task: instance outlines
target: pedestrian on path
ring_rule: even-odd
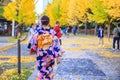
[[[66,36],[66,29],[65,27],[62,31],[64,36]]]
[[[120,47],[119,49],[120,41],[120,35],[119,37],[120,28],[118,26],[114,28],[113,33],[113,44],[112,49],[115,50],[115,45],[117,41],[117,48],[119,51]]]
[[[49,21],[50,23],[49,17],[45,16],[42,16],[41,19],[41,24],[42,24],[41,28],[38,32],[38,34],[33,37],[36,43],[32,46],[33,49],[37,51],[36,64],[37,62],[37,68],[39,72],[38,75],[38,80],[52,80],[53,78],[53,66],[55,62],[55,58],[59,56],[60,46],[59,40],[56,35],[56,33],[49,25]],[[37,47],[34,47],[35,46]],[[34,49],[35,48],[37,49]]]
[[[70,32],[70,27],[69,25],[66,29],[66,34],[68,39]]]
[[[98,33],[99,45],[100,46],[104,47],[104,30],[101,25],[98,30]]]
[[[35,26],[32,24],[31,24],[28,34],[28,49],[32,48],[31,47],[31,40],[35,33],[35,29],[34,31]]]
[[[62,33],[60,26],[60,22],[58,21],[56,21],[56,23],[54,27],[54,32],[55,30],[58,40],[59,38],[60,45],[62,45],[62,39],[61,41]],[[56,59],[56,62],[57,64],[60,63],[60,60],[58,56]],[[64,52],[60,47],[60,53],[58,53],[62,56]]]
[[[60,22],[58,21],[56,21],[56,23],[54,27],[54,29],[60,42],[60,45],[62,45],[62,43],[61,39],[62,35],[60,26]]]
[[[73,29],[73,34],[76,35],[77,31],[77,26],[74,26]]]

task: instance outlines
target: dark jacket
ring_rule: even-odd
[[[99,38],[103,38],[104,36],[104,30],[102,29],[98,29],[98,36]]]
[[[118,33],[120,30],[120,28],[115,27],[113,31],[113,36],[115,37],[119,37]],[[118,30],[119,30],[119,31],[118,32]]]

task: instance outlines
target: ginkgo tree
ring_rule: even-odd
[[[50,25],[53,26],[55,22],[55,21],[52,10],[53,9],[52,4],[48,4],[46,10],[45,9],[44,14],[41,15],[45,15],[49,16],[50,20]]]
[[[105,6],[103,6],[103,3],[99,0],[91,0],[89,6],[89,10],[90,8],[91,12],[92,13],[88,12],[88,17],[89,21],[94,21],[98,23],[103,23],[108,20],[108,18],[107,20],[108,15],[105,11]]]
[[[108,20],[106,21],[107,25],[106,25],[108,28],[108,35],[110,38],[110,32],[111,24],[113,24],[115,22],[120,20],[120,3],[119,5],[120,1],[120,0],[100,0],[104,3],[103,4],[106,8],[106,12],[109,16],[108,15]]]
[[[60,19],[59,20],[61,25],[68,25],[68,12],[69,0],[61,0],[60,9]]]
[[[90,21],[95,21],[96,23],[100,23],[106,25],[106,26],[108,30],[108,39],[110,36],[110,32],[111,24],[115,22],[115,21],[119,21],[120,19],[120,4],[119,6],[120,0],[90,0],[90,2],[89,7],[92,12],[92,14],[88,14],[89,16],[88,17]]]
[[[3,14],[4,18],[6,18],[8,20],[14,20],[19,24],[15,26],[17,27],[15,28],[18,28],[22,26],[20,25],[27,24],[35,23],[36,18],[35,7],[34,0],[14,0],[14,2],[10,2],[7,6],[4,7],[4,13]]]
[[[94,31],[94,35],[96,35],[97,29],[97,24],[101,24],[106,23],[104,22],[108,20],[108,15],[105,11],[106,9],[104,5],[103,7],[103,2],[99,0],[90,0],[89,5],[89,9],[87,14],[88,14],[89,23],[90,22],[95,22],[96,24]]]
[[[73,25],[77,24],[77,18],[75,14],[77,13],[75,13],[77,8],[76,4],[76,0],[69,0],[68,11],[67,16],[68,14],[68,23],[69,25]]]
[[[98,23],[102,24],[106,25],[106,26],[108,29],[108,35],[110,35],[110,25],[116,21],[120,21],[120,4],[119,6],[120,0],[55,0],[50,4],[48,5],[45,11],[45,14],[49,16],[52,21],[52,25],[54,24],[56,20],[59,20],[61,23],[61,25],[67,25],[67,24],[72,26],[75,25],[85,24],[85,25],[87,29],[87,22],[91,23],[95,22],[93,23],[100,24]]]
[[[85,27],[85,32],[87,35],[87,26],[88,18],[87,11],[89,7],[88,5],[90,0],[83,0],[85,1],[81,0],[70,0],[69,5],[68,12],[68,16],[69,24],[72,25],[80,25],[81,21],[83,25],[84,23]]]
[[[50,25],[53,26],[54,26],[56,21],[59,20],[60,16],[60,4],[61,0],[54,0],[53,2],[48,4],[47,7],[44,12],[44,15],[46,15],[50,17]]]
[[[77,5],[77,10],[75,11],[77,11],[75,15],[77,16],[78,20],[82,22],[84,24],[85,28],[85,34],[87,34],[87,29],[88,17],[87,13],[88,11],[89,5],[88,7],[90,0],[83,0],[85,1],[81,0],[76,0],[77,4],[76,7]]]
[[[103,1],[104,6],[106,7],[106,11],[109,15],[111,17],[111,21],[116,20],[114,19],[119,20],[120,20],[120,0],[100,0]]]
[[[114,21],[120,20],[120,4],[119,6],[120,0],[91,0],[90,5],[89,3],[89,7],[93,14],[87,14],[90,16],[88,16],[90,21],[95,21],[97,23],[105,24],[108,29],[108,37],[110,37],[110,30],[111,26],[110,26],[113,22],[114,24]]]

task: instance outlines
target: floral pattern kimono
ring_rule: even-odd
[[[55,32],[52,28],[46,29],[42,28],[38,30],[36,35],[34,35],[34,37],[32,39],[32,48],[37,51],[37,55],[36,59],[37,69],[39,70],[38,79],[41,80],[51,80],[51,76],[53,71],[53,67],[55,60],[55,58],[59,56],[60,46],[60,44]],[[38,48],[36,47],[37,45],[37,35],[45,34],[47,31],[51,36],[52,34],[53,40],[53,44],[48,48],[44,50],[42,48]]]

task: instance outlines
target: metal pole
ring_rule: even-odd
[[[14,35],[15,29],[14,31],[15,26],[15,22],[16,21],[12,20],[12,37],[14,37]]]
[[[20,43],[20,39],[18,39],[18,74],[21,74],[21,48]]]
[[[14,35],[15,29],[14,31],[15,26],[15,22],[16,21],[12,20],[12,37],[14,37]],[[14,2],[14,0],[10,0],[13,2]]]

